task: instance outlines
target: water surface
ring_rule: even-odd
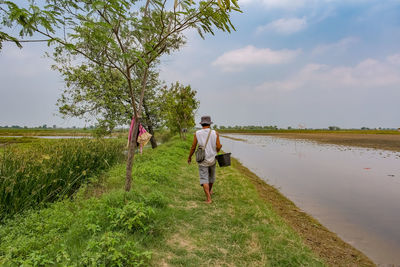
[[[21,138],[26,137],[31,138],[48,139],[82,139],[80,138],[92,139],[95,137],[91,136],[81,136],[78,135],[74,136],[0,136],[1,137],[8,137]],[[107,139],[112,138],[116,138],[111,136],[110,136],[106,136],[101,138]]]
[[[343,239],[363,252],[378,264],[400,264],[400,152],[321,144],[309,141],[284,139],[270,136],[226,135],[246,141],[237,141],[222,137],[223,149],[227,152],[232,152],[232,156],[238,159],[247,167],[268,183],[276,187],[299,207],[316,218],[324,225]]]

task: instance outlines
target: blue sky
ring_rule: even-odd
[[[187,32],[188,41],[184,48],[170,56],[162,58],[161,77],[168,83],[178,81],[191,85],[197,91],[201,105],[196,117],[207,114],[212,116],[214,122],[219,125],[276,125],[283,127],[303,125],[313,128],[327,127],[333,125],[349,128],[354,127],[400,127],[400,45],[400,1],[349,0],[345,1],[325,0],[245,0],[240,3],[244,13],[232,15],[232,19],[237,31],[230,34],[221,32],[202,40],[195,31]],[[72,119],[65,121],[54,115],[56,111],[55,104],[63,85],[57,73],[50,70],[51,61],[42,57],[45,46],[31,43],[21,50],[6,44],[0,54],[0,125],[13,124],[27,125],[54,124],[65,126],[85,123]]]

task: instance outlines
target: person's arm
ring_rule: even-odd
[[[188,159],[188,164],[192,163],[191,162],[192,155],[194,154],[197,144],[197,138],[195,133],[192,145]]]
[[[216,142],[216,149],[218,153],[221,149],[222,147],[222,146],[220,142],[219,135],[217,131],[216,133],[217,137]]]

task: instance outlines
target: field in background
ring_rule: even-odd
[[[258,129],[218,129],[218,132],[223,133],[235,133],[250,134],[248,133],[255,134],[274,134],[278,133],[287,134],[307,134],[311,133],[318,134],[367,134],[400,135],[400,131],[394,130],[366,130],[348,129],[336,130],[314,129],[289,129],[291,130],[283,129],[272,130]]]
[[[219,131],[222,135],[225,134],[262,135],[273,136],[282,138],[306,140],[319,142],[320,143],[362,147],[395,151],[400,151],[400,132],[389,130],[339,130],[335,131],[321,130],[237,130],[223,130]],[[238,139],[231,136],[229,138]]]
[[[89,136],[93,134],[94,130],[88,129],[62,129],[58,128],[54,129],[50,128],[45,129],[31,128],[0,128],[0,136]]]

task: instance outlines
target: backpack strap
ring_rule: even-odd
[[[211,132],[212,131],[210,127],[210,129],[205,145],[204,147],[205,149],[208,143]]]

